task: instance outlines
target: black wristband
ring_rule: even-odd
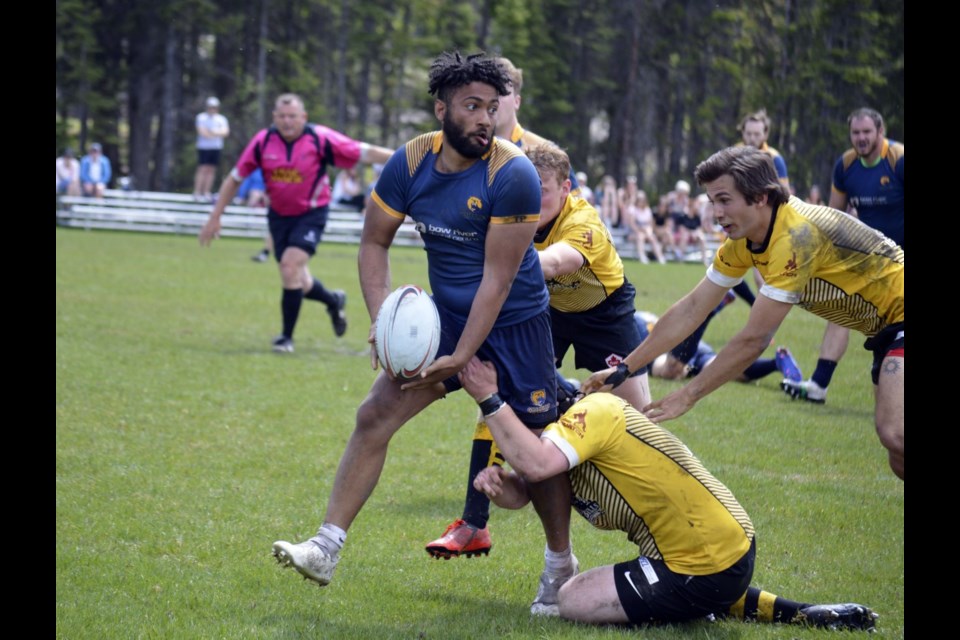
[[[481,412],[485,418],[493,415],[503,407],[505,403],[496,392],[495,392],[478,403]]]
[[[628,366],[625,362],[622,362],[617,365],[615,373],[610,374],[604,381],[604,385],[608,384],[615,388],[625,381],[630,376],[630,372]]]

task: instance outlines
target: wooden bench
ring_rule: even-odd
[[[208,219],[213,204],[196,202],[190,194],[112,190],[106,190],[104,199],[70,196],[60,196],[57,201],[56,221],[59,226],[87,229],[100,229],[197,235]],[[266,233],[266,208],[228,205],[221,219],[221,236],[262,238]],[[322,240],[329,242],[358,244],[363,226],[363,215],[354,209],[332,204]],[[397,232],[395,243],[408,246],[422,246],[422,241],[411,220],[406,220]]]

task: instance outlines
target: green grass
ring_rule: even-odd
[[[352,528],[335,581],[323,590],[278,567],[269,553],[275,539],[304,539],[319,526],[340,454],[352,429],[354,413],[373,379],[365,340],[368,328],[357,277],[355,246],[322,245],[311,266],[327,285],[347,289],[350,329],[337,341],[323,307],[306,302],[296,334],[297,353],[282,357],[269,352],[269,341],[279,330],[279,283],[276,267],[248,260],[259,247],[255,241],[223,239],[206,251],[193,238],[56,229],[56,470],[57,638],[577,638],[635,637],[636,632],[530,618],[528,610],[542,565],[543,535],[534,512],[492,510],[493,550],[489,558],[431,561],[422,547],[460,513],[475,408],[466,394],[454,394],[417,417],[394,437],[380,484]],[[903,637],[903,484],[890,472],[873,428],[869,357],[855,335],[822,407],[791,401],[779,391],[774,375],[750,385],[728,384],[668,425],[739,498],[758,530],[758,558],[754,584],[790,598],[821,602],[859,601],[880,612],[879,637]],[[627,273],[638,289],[637,307],[661,312],[702,277],[703,267],[692,265],[643,266],[629,261]],[[823,631],[726,621],[643,630],[646,639],[821,638]],[[584,569],[636,557],[636,550],[622,534],[596,531],[574,513],[573,544]],[[790,346],[807,374],[814,366],[824,322],[796,309],[786,320],[777,341]],[[427,283],[423,251],[398,248],[392,251],[393,283]],[[707,340],[719,349],[744,322],[749,308],[739,301],[719,315],[708,330]],[[661,397],[679,383],[652,381],[653,397]]]

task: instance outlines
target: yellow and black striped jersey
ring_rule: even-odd
[[[568,244],[584,256],[584,264],[574,273],[556,277],[546,282],[550,297],[550,307],[565,312],[581,312],[594,308],[605,300],[624,283],[623,265],[609,231],[600,219],[596,209],[586,200],[571,195],[567,197],[563,207],[543,241],[533,243],[538,252],[560,242]]]
[[[714,283],[728,288],[736,285],[750,267],[756,267],[765,282],[760,292],[772,299],[798,306],[830,321],[872,337],[885,327],[904,320],[904,250],[881,233],[843,212],[823,206],[810,205],[795,197],[791,197],[774,212],[767,238],[759,248],[751,248],[747,239],[725,240],[706,276]]]
[[[715,478],[677,437],[662,427],[653,423],[621,398],[605,393],[595,393],[585,397],[545,429],[541,437],[549,439],[563,452],[569,462],[574,508],[597,528],[624,531],[630,540],[638,545],[640,554],[653,559],[662,559],[672,571],[693,575],[709,575],[728,569],[747,552],[754,537],[754,529],[750,518],[727,487]]]

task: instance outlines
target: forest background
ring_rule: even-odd
[[[231,127],[220,175],[256,131],[270,124],[273,98],[288,90],[303,95],[310,118],[368,142],[397,147],[415,134],[438,128],[425,82],[429,63],[444,49],[505,55],[525,72],[519,122],[567,149],[576,168],[587,172],[592,186],[606,173],[621,181],[633,173],[654,200],[714,151],[740,140],[737,125],[746,113],[765,107],[773,122],[769,143],[785,156],[793,185],[801,196],[814,183],[828,190],[833,162],[849,144],[846,117],[853,109],[869,105],[884,114],[888,137],[904,141],[904,3],[890,0],[745,0],[741,2],[640,0],[310,0],[57,0],[56,64],[57,156],[67,145],[83,150],[93,141],[101,142],[117,176],[128,175],[139,190],[190,191],[196,159],[194,119],[208,96],[218,96]]]

